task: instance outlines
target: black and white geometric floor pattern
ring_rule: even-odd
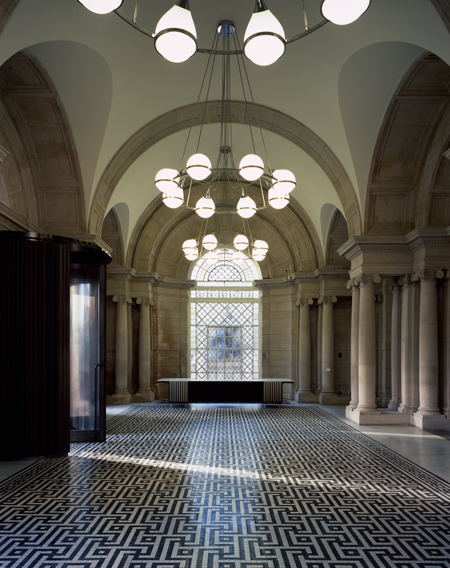
[[[263,408],[258,406],[195,406],[185,409],[161,405],[133,408],[111,420],[106,444],[75,444],[68,458],[41,460],[0,485],[0,568],[120,568],[361,568],[384,567],[407,568],[450,568],[450,485],[355,430],[316,407]]]

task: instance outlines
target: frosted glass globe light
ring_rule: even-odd
[[[163,201],[165,205],[172,209],[178,208],[183,204],[184,198],[184,192],[180,187],[176,187],[176,188],[166,193],[163,193]]]
[[[289,202],[289,194],[281,194],[275,189],[271,188],[268,193],[268,197],[269,205],[276,209],[281,209],[287,206]]]
[[[195,25],[187,1],[182,1],[179,5],[175,5],[167,12],[162,16],[157,25],[155,31],[155,47],[159,54],[163,56],[168,61],[176,63],[184,62],[192,56],[197,51],[197,37]]]
[[[233,244],[235,248],[239,251],[245,250],[248,246],[248,238],[244,235],[237,235],[234,239]]]
[[[82,5],[92,12],[99,14],[106,14],[111,12],[119,8],[122,4],[124,0],[79,0]]]
[[[267,254],[269,247],[266,241],[260,240],[256,240],[254,243],[254,250],[258,250],[261,254]]]
[[[218,255],[216,251],[210,251],[204,255],[203,258],[209,262],[207,263],[213,264],[217,262],[218,260]]]
[[[273,185],[273,189],[276,189],[279,194],[286,194],[290,192],[295,188],[296,184],[296,180],[295,176],[291,171],[284,169],[274,170],[272,176],[274,180]]]
[[[184,240],[182,247],[183,252],[188,255],[188,251],[190,251],[194,249],[197,250],[197,243],[195,239],[189,239],[185,241]]]
[[[265,254],[261,254],[263,253],[257,249],[253,248],[252,251],[252,258],[257,261],[259,262],[265,259]]]
[[[177,170],[168,168],[163,168],[156,174],[155,179],[155,185],[161,192],[166,193],[171,191],[175,189],[178,185],[176,180],[179,174],[178,174]]]
[[[217,238],[212,234],[208,234],[210,235],[205,235],[205,236],[202,241],[202,244],[205,249],[210,251],[215,249],[216,248],[218,243]]]
[[[198,257],[198,249],[192,249],[192,251],[190,251],[185,255],[187,260],[192,261],[197,259]]]
[[[256,212],[256,204],[253,199],[247,196],[241,197],[237,205],[237,213],[243,218],[249,218],[253,216]]]
[[[234,263],[240,264],[245,261],[247,257],[246,256],[243,252],[239,251],[234,251],[233,254],[232,259]]]
[[[252,15],[246,30],[244,37],[244,52],[248,59],[257,65],[264,66],[270,65],[276,61],[284,54],[286,46],[286,40],[284,30],[277,18],[266,7],[262,0],[258,0],[256,10]]]
[[[194,154],[187,160],[186,170],[189,176],[194,180],[201,181],[205,179],[210,175],[212,166],[211,162],[207,156],[203,154]]]
[[[248,181],[254,181],[260,178],[264,171],[264,164],[262,159],[258,156],[254,154],[248,154],[242,158],[239,164],[239,172],[242,177]]]
[[[324,0],[322,4],[321,11],[324,18],[338,25],[346,25],[355,21],[369,8],[371,0]]]
[[[215,204],[211,197],[203,197],[197,201],[195,208],[196,212],[200,217],[205,218],[209,218],[214,214],[215,210]]]

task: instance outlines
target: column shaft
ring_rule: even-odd
[[[122,296],[113,298],[117,303],[116,332],[116,346],[115,392],[113,396],[116,402],[129,402],[128,383],[128,321],[127,298]]]
[[[391,332],[391,399],[388,405],[388,410],[397,410],[400,403],[401,381],[401,352],[400,345],[401,337],[400,333],[401,329],[400,321],[400,302],[399,295],[400,293],[398,283],[395,279],[392,284],[392,299]]]
[[[420,405],[418,411],[419,414],[427,415],[432,414],[440,414],[438,403],[438,334],[437,311],[437,295],[435,273],[427,272],[421,273],[420,316],[419,341],[419,395]]]
[[[360,288],[354,283],[351,284],[352,294],[352,304],[351,327],[351,400],[348,406],[352,409],[357,407],[359,400],[359,324],[360,302]]]
[[[375,399],[376,395],[376,341],[374,289],[374,277],[370,276],[363,276],[361,279],[360,303],[359,348],[359,400],[357,410],[360,412],[376,412],[377,410]]]
[[[154,400],[154,394],[151,388],[151,330],[150,307],[150,302],[147,300],[138,299],[137,302],[140,307],[139,336],[139,390],[133,397],[133,401],[148,402]]]

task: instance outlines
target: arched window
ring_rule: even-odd
[[[197,281],[195,287],[191,292],[190,315],[190,377],[199,380],[253,380],[261,377],[260,344],[260,291],[253,285],[253,281],[262,278],[258,264],[249,258],[239,264],[233,262],[232,257],[233,250],[227,249],[218,249],[218,262],[213,264],[204,258],[199,259],[192,267],[190,278]]]

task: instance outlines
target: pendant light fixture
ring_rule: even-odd
[[[335,24],[340,25],[347,25],[355,21],[366,12],[370,5],[371,0],[325,0],[322,4],[321,10],[323,17]]]
[[[103,15],[112,12],[117,9],[123,4],[123,0],[79,0],[80,3],[89,10],[94,13]]]
[[[264,66],[271,65],[276,61],[284,54],[286,47],[286,39],[283,27],[278,20],[267,7],[264,0],[256,0],[255,8],[247,27],[244,37],[244,52],[247,58],[257,65]]]
[[[189,0],[181,0],[164,14],[157,24],[154,34],[138,22],[139,0],[135,0],[134,16],[130,17],[119,10],[124,0],[77,0],[93,13],[102,14],[113,12],[137,31],[154,40],[156,51],[167,60],[176,63],[184,62],[197,52],[205,54],[238,55],[245,53],[246,57],[257,65],[265,66],[276,62],[284,53],[287,45],[311,34],[330,22],[339,25],[350,24],[359,18],[370,6],[371,0],[323,0],[321,6],[322,19],[311,26],[308,22],[305,0],[302,0],[304,28],[290,38],[286,38],[282,24],[267,7],[264,0],[256,0],[255,8],[245,32],[243,50],[240,45],[231,50],[202,48],[197,45],[197,34],[193,18],[189,8]],[[222,29],[230,25],[226,22]]]
[[[215,210],[215,204],[210,196],[210,192],[208,188],[206,196],[199,199],[196,204],[195,209],[196,213],[202,218],[206,219],[210,217],[214,214]]]
[[[162,16],[156,27],[154,37],[156,50],[168,61],[176,63],[180,63],[185,61],[197,52],[197,37],[195,25],[189,7],[189,0],[181,0]]]
[[[209,251],[213,250],[217,247],[218,241],[216,237],[212,234],[208,234],[207,236],[206,234],[202,241],[202,244],[205,249]]]
[[[179,207],[183,204],[184,198],[184,193],[181,187],[176,187],[163,194],[163,203],[171,209],[175,209]]]
[[[177,170],[169,168],[163,168],[156,174],[155,179],[155,184],[158,189],[162,192],[166,193],[171,191],[178,187],[177,179],[179,176]]]
[[[248,196],[246,196],[244,191],[242,191],[242,196],[239,200],[237,206],[237,212],[239,216],[246,219],[251,218],[256,212],[256,204],[254,200]]]

